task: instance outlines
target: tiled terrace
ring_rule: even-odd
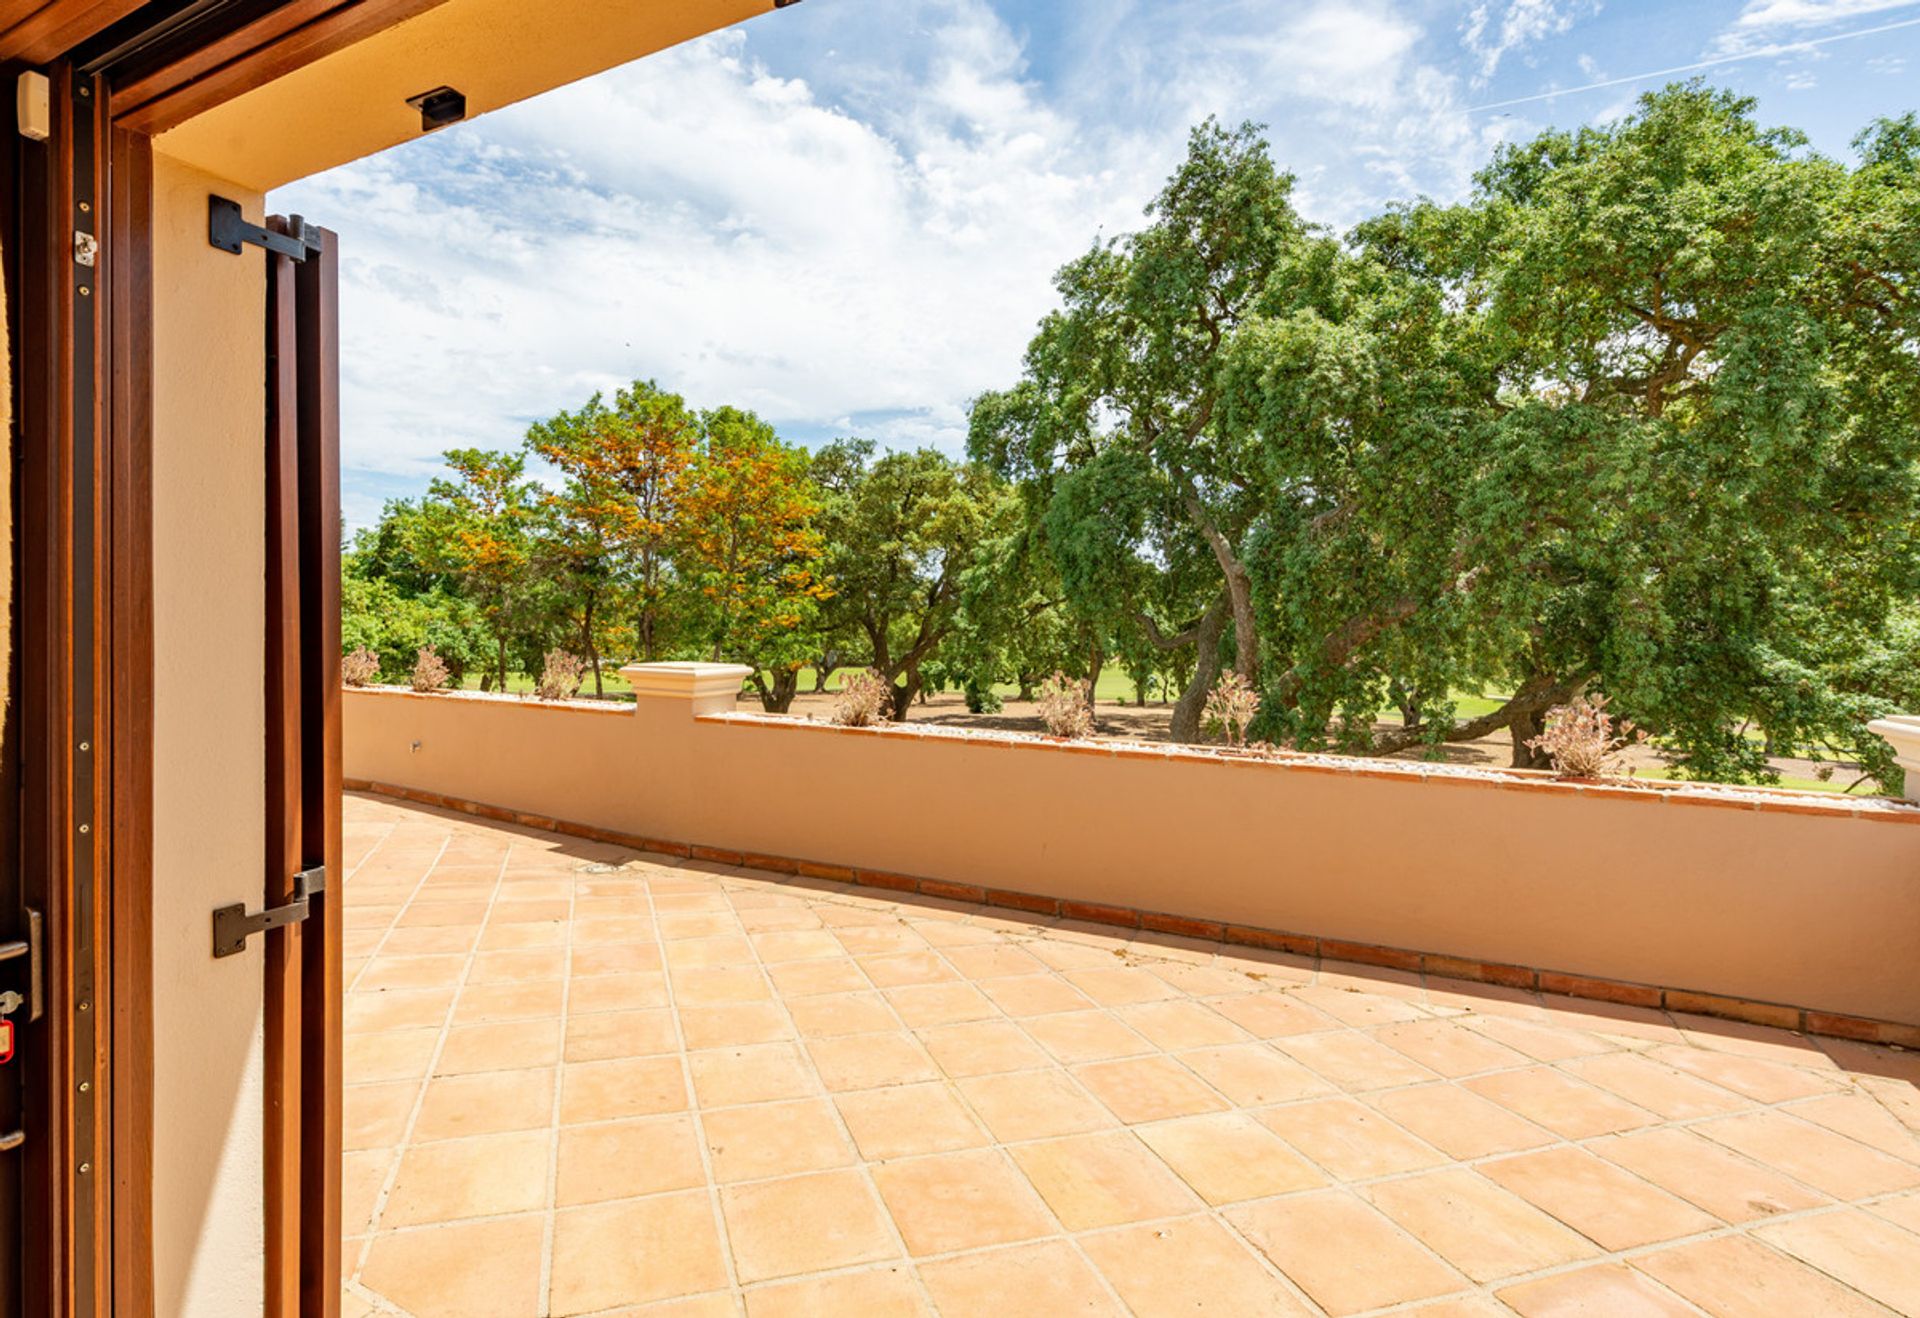
[[[487,1315],[1296,1314],[1920,1314],[1920,1056],[1743,1026],[1055,921],[655,857],[358,796],[348,798],[346,1314]]]

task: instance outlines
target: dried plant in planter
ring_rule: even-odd
[[[874,726],[888,721],[892,706],[891,683],[877,671],[868,669],[845,678],[832,708],[831,721],[842,726],[857,727]]]
[[[363,687],[375,681],[379,677],[380,662],[378,654],[368,647],[360,647],[344,655],[341,662],[341,675],[344,685],[351,687]]]
[[[534,693],[537,698],[545,700],[568,700],[577,695],[588,668],[583,658],[562,650],[551,650],[545,655],[541,677],[535,684]]]
[[[1041,683],[1038,699],[1039,714],[1048,732],[1053,736],[1071,739],[1091,737],[1096,729],[1089,699],[1089,685],[1086,680],[1069,678],[1058,671]]]
[[[448,684],[450,676],[446,665],[432,645],[420,649],[411,674],[410,683],[413,691],[426,693],[444,690]]]
[[[1231,747],[1244,747],[1247,729],[1259,712],[1261,700],[1258,692],[1240,673],[1230,671],[1221,677],[1209,694],[1203,709],[1203,717],[1207,728],[1219,727]]]
[[[1552,760],[1555,772],[1563,777],[1588,778],[1605,776],[1615,771],[1621,751],[1646,739],[1646,734],[1624,720],[1616,726],[1606,711],[1607,696],[1591,699],[1583,695],[1546,713],[1544,733],[1527,741],[1529,748],[1544,751]]]

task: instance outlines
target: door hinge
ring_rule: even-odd
[[[213,956],[217,959],[237,954],[244,950],[247,939],[255,933],[303,921],[309,916],[311,898],[324,892],[326,887],[326,869],[322,866],[301,871],[295,875],[293,900],[284,905],[252,913],[247,912],[244,904],[233,904],[217,908],[213,913]]]
[[[320,250],[321,244],[318,232],[297,216],[290,217],[288,223],[293,233],[281,234],[244,220],[239,202],[216,195],[209,195],[209,244],[217,248],[235,254],[241,253],[244,245],[250,243],[297,261],[304,261],[309,253]]]

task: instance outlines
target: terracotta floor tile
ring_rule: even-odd
[[[1325,1013],[1340,1023],[1357,1028],[1364,1028],[1396,1022],[1426,1019],[1430,1014],[1411,1000],[1378,992],[1341,987],[1323,975],[1321,984],[1289,990],[1290,996]],[[1420,996],[1416,980],[1411,998]]]
[[[467,959],[464,955],[429,955],[425,956],[378,956],[371,960],[354,982],[355,992],[396,989],[446,988],[458,985],[466,971]]]
[[[659,946],[651,943],[597,945],[574,948],[571,954],[570,975],[575,978],[590,978],[606,975],[658,972],[664,968]],[[521,953],[520,955],[544,955],[544,953]]]
[[[532,1318],[541,1311],[542,1219],[536,1215],[517,1218],[458,1224],[380,1235],[373,1242],[360,1277],[368,1287],[420,1318]]]
[[[1563,1146],[1480,1164],[1480,1173],[1585,1235],[1608,1251],[1622,1251],[1719,1228],[1720,1220],[1628,1172],[1581,1149]]]
[[[1228,1104],[1177,1062],[1163,1055],[1088,1064],[1073,1068],[1074,1077],[1123,1122],[1132,1124],[1225,1110]]]
[[[1841,1209],[1759,1227],[1753,1232],[1757,1237],[1903,1314],[1920,1314],[1920,1235],[1857,1210]]]
[[[509,924],[488,926],[480,935],[477,945],[482,951],[562,947],[569,940],[570,926],[562,921],[539,924]]]
[[[1019,1018],[1086,1009],[1095,1005],[1092,1000],[1057,975],[1049,973],[991,978],[980,982],[981,991],[1008,1016]]]
[[[1178,1051],[1202,1047],[1222,1046],[1245,1042],[1248,1034],[1207,1005],[1191,1001],[1168,1001],[1115,1008],[1112,1014],[1165,1051]]]
[[[664,957],[668,967],[675,970],[710,967],[749,966],[755,964],[757,959],[753,945],[743,936],[730,936],[664,942]],[[592,926],[582,926],[583,931]]]
[[[1335,1028],[1341,1023],[1291,994],[1274,992],[1245,995],[1218,1001],[1210,1005],[1221,1015],[1257,1037],[1267,1039]]]
[[[551,1303],[554,1315],[578,1314],[710,1291],[728,1285],[724,1255],[708,1195],[700,1192],[661,1195],[622,1203],[563,1209],[554,1216]]]
[[[1637,1128],[1655,1122],[1652,1114],[1613,1095],[1547,1067],[1479,1076],[1461,1082],[1466,1088],[1568,1139],[1583,1139]]]
[[[1920,1190],[1885,1199],[1871,1205],[1870,1211],[1920,1236]]]
[[[402,928],[480,925],[485,919],[488,907],[482,902],[416,903],[408,906],[398,917],[396,923]]]
[[[997,1152],[986,1149],[907,1159],[872,1168],[876,1185],[911,1254],[920,1257],[1028,1240],[1051,1234],[1058,1228],[1029,1183]]]
[[[1202,1202],[1134,1136],[1125,1130],[1076,1136],[1020,1145],[1008,1151],[1069,1231],[1078,1231],[1185,1213],[1199,1208]]]
[[[1752,1102],[1743,1096],[1636,1053],[1615,1053],[1564,1063],[1562,1071],[1600,1087],[1667,1120],[1685,1120],[1699,1117],[1721,1115],[1750,1107]]]
[[[957,1081],[957,1088],[998,1141],[1012,1142],[1090,1132],[1115,1126],[1115,1118],[1060,1070],[1050,1069],[1007,1074],[973,1076]]]
[[[708,1109],[817,1095],[821,1088],[796,1044],[775,1043],[732,1048],[704,1050],[687,1055],[696,1099],[702,1108]]]
[[[878,992],[860,992],[795,999],[786,1005],[801,1038],[810,1039],[898,1030],[899,1023],[885,999]]]
[[[952,982],[959,974],[939,955],[930,950],[885,956],[860,958],[856,962],[873,986],[880,988],[899,987],[904,985]]]
[[[345,1041],[343,1066],[346,1082],[355,1084],[402,1080],[417,1080],[425,1076],[440,1038],[440,1031],[431,1029],[415,1029],[349,1036]]]
[[[1071,1064],[1147,1054],[1155,1051],[1149,1042],[1106,1010],[1092,1010],[1030,1019],[1022,1023],[1028,1034],[1060,1062]]]
[[[1552,1063],[1614,1051],[1619,1045],[1582,1030],[1496,1015],[1476,1015],[1462,1019],[1463,1024],[1492,1039],[1541,1062]]]
[[[1118,1318],[1123,1312],[1113,1301],[1095,1273],[1070,1246],[1055,1240],[1041,1243],[986,1251],[920,1265],[921,1277],[943,1318],[1008,1318],[1012,1315],[1074,1315],[1078,1318]]]
[[[1825,1077],[1802,1068],[1756,1058],[1685,1045],[1655,1048],[1647,1056],[1762,1103],[1774,1103],[1833,1092],[1834,1085]]]
[[[924,1029],[943,1025],[994,1018],[1000,1015],[998,1009],[971,983],[955,982],[929,985],[912,985],[884,991],[884,996],[908,1028]]]
[[[721,1201],[739,1280],[749,1283],[898,1257],[899,1251],[880,1203],[859,1172],[842,1170],[722,1188]]]
[[[1250,1107],[1335,1093],[1335,1087],[1327,1080],[1264,1043],[1247,1043],[1192,1050],[1179,1054],[1182,1062],[1235,1104]]]
[[[1002,1019],[950,1025],[921,1032],[919,1038],[936,1064],[948,1075],[955,1078],[1028,1069],[1048,1065],[1049,1058],[1020,1027]]]
[[[1082,1248],[1136,1316],[1150,1318],[1206,1312],[1279,1318],[1304,1317],[1312,1312],[1237,1239],[1215,1221],[1200,1216],[1152,1226],[1132,1227],[1080,1237]]]
[[[1920,1135],[1911,1130],[1872,1097],[1862,1093],[1834,1095],[1793,1104],[1790,1109],[1793,1115],[1855,1140],[1906,1162],[1920,1164]]]
[[[1829,1199],[1774,1169],[1764,1166],[1686,1130],[1650,1130],[1591,1142],[1587,1148],[1728,1222],[1736,1224],[1819,1206]]]
[[[643,1008],[664,1008],[670,1003],[665,975],[659,972],[638,972],[625,974],[597,976],[572,980],[566,1004],[569,1017],[601,1012],[627,1011]]]
[[[1066,970],[1065,978],[1094,1002],[1104,1006],[1119,1006],[1167,999],[1179,996],[1179,991],[1165,981],[1143,969],[1113,965],[1110,958],[1094,952],[1094,965]],[[1048,959],[1043,951],[1041,959]]]
[[[911,953],[926,948],[926,941],[914,930],[896,921],[890,921],[875,925],[843,926],[834,929],[834,935],[848,954],[858,957]]]
[[[703,1122],[715,1181],[722,1184],[851,1166],[858,1161],[828,1101],[816,1098],[739,1107],[703,1113]]]
[[[386,1030],[439,1028],[445,1021],[454,999],[454,990],[450,989],[396,990],[347,993],[344,1011],[345,1030],[351,1034],[364,1035]]]
[[[905,1033],[880,1033],[809,1040],[806,1047],[825,1087],[834,1093],[939,1079],[941,1071],[923,1045],[913,1035]]]
[[[428,1082],[412,1138],[416,1142],[534,1129],[545,1129],[552,1123],[554,1070],[546,1068],[531,1069],[436,1077]]]
[[[750,1003],[698,1008],[681,1008],[677,1012],[688,1049],[727,1047],[794,1039],[795,1032],[784,1011],[775,1003]]]
[[[570,1128],[560,1131],[558,1146],[557,1203],[563,1207],[706,1186],[706,1173],[700,1157],[700,1146],[690,1117],[670,1116]]]
[[[1226,1215],[1273,1263],[1331,1315],[1342,1315],[1451,1293],[1466,1288],[1466,1279],[1427,1251],[1375,1209],[1343,1190],[1329,1190],[1230,1209]]]
[[[1373,1031],[1373,1037],[1445,1078],[1458,1078],[1490,1070],[1521,1066],[1529,1061],[1527,1056],[1451,1021],[1441,1020],[1422,1020],[1387,1025]]]
[[[1368,1102],[1406,1129],[1452,1158],[1463,1160],[1532,1149],[1555,1141],[1553,1133],[1456,1084],[1434,1084],[1387,1091],[1370,1096]]]
[[[1324,1176],[1265,1127],[1243,1113],[1229,1112],[1188,1117],[1139,1127],[1135,1133],[1194,1190],[1209,1203],[1218,1206],[1327,1184]]]
[[[771,999],[773,993],[759,967],[698,968],[674,971],[671,975],[673,999],[677,1005],[700,1006],[728,1003],[765,1001]]]
[[[931,1314],[913,1277],[903,1265],[772,1284],[746,1293],[747,1318],[847,1318],[853,1314],[863,1318],[919,1318]],[[730,1305],[724,1312],[734,1313]]]
[[[392,1149],[383,1149],[345,1152],[342,1161],[342,1231],[345,1238],[365,1234],[370,1226],[379,1197],[396,1156]]]
[[[395,955],[416,955],[457,952],[463,954],[473,949],[481,935],[478,927],[451,927],[393,930],[387,937],[383,950]]]
[[[1043,963],[1021,948],[1006,942],[948,949],[944,955],[962,976],[977,981],[1000,977],[1035,974],[1046,969]]]
[[[560,1109],[561,1123],[572,1124],[647,1116],[684,1110],[687,1106],[686,1081],[678,1057],[644,1057],[571,1064],[564,1071]]]
[[[1511,1318],[1512,1310],[1478,1294],[1437,1301],[1395,1311],[1394,1318]],[[1595,1318],[1615,1318],[1609,1315],[1595,1315]]]
[[[1659,1285],[1619,1264],[1603,1264],[1503,1288],[1498,1297],[1524,1318],[1578,1318],[1587,1314],[1595,1318],[1687,1318],[1696,1311]]]
[[[542,1209],[546,1202],[550,1137],[545,1130],[432,1143],[412,1148],[403,1153],[397,1179],[379,1220],[383,1230],[477,1217],[505,1215]]]
[[[846,960],[845,950],[833,934],[821,929],[804,929],[755,933],[749,937],[761,960],[769,965],[828,958],[842,961]]]
[[[1481,1283],[1594,1257],[1599,1251],[1589,1241],[1475,1172],[1457,1167],[1371,1185],[1364,1191],[1371,1202],[1466,1275]]]
[[[1920,1185],[1920,1170],[1848,1138],[1775,1109],[1697,1123],[1690,1129],[1840,1199],[1853,1199]]]
[[[1750,1238],[1732,1235],[1636,1255],[1630,1263],[1718,1318],[1782,1318],[1786,1315],[1818,1315],[1822,1318],[1885,1318],[1885,1310],[1820,1272]]]
[[[867,989],[869,982],[854,961],[844,957],[829,959],[787,962],[765,966],[777,994],[789,999],[822,994],[846,993]]]
[[[1274,1041],[1272,1045],[1350,1094],[1435,1079],[1435,1072],[1363,1034],[1353,1031],[1332,1031],[1284,1037]]]
[[[1403,1130],[1387,1117],[1349,1098],[1330,1098],[1266,1109],[1256,1114],[1258,1119],[1335,1178],[1349,1181],[1421,1170],[1443,1164],[1447,1158]]]
[[[928,1154],[978,1147],[991,1141],[944,1081],[841,1093],[834,1101],[863,1158],[870,1162],[919,1154]]]
[[[673,1011],[665,1008],[649,1008],[631,1011],[608,1012],[568,1017],[564,1036],[564,1058],[569,1063],[606,1060],[624,1057],[656,1055],[678,1051]]]
[[[1146,967],[1151,974],[1187,995],[1198,998],[1209,998],[1252,994],[1262,989],[1265,976],[1257,979],[1238,966],[1228,966],[1217,960],[1211,964],[1194,964],[1177,961],[1148,963]]]

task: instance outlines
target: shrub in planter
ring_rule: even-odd
[[[364,687],[378,679],[380,668],[380,659],[377,653],[370,648],[362,646],[344,655],[341,662],[341,675],[344,685],[351,687]]]
[[[1231,671],[1222,676],[1210,692],[1203,708],[1203,717],[1208,728],[1219,727],[1230,746],[1244,747],[1247,728],[1258,714],[1261,702],[1259,694],[1241,674]]]
[[[1586,778],[1604,776],[1614,771],[1621,752],[1647,737],[1626,720],[1616,726],[1606,711],[1607,696],[1591,699],[1583,695],[1546,713],[1544,733],[1527,741],[1529,747],[1547,753],[1557,774],[1563,777]]]
[[[1057,671],[1041,683],[1038,699],[1039,714],[1048,732],[1053,736],[1071,739],[1091,737],[1095,730],[1093,714],[1089,702],[1089,683],[1083,679],[1072,679]]]
[[[426,693],[444,690],[449,683],[449,673],[446,665],[432,646],[419,649],[409,682],[414,691]]]
[[[579,657],[563,650],[552,650],[545,653],[542,673],[534,688],[535,697],[545,700],[568,700],[578,694],[587,669],[587,663]]]
[[[877,671],[869,669],[846,677],[832,707],[832,721],[837,724],[854,727],[874,726],[888,721],[891,705],[891,684]]]

